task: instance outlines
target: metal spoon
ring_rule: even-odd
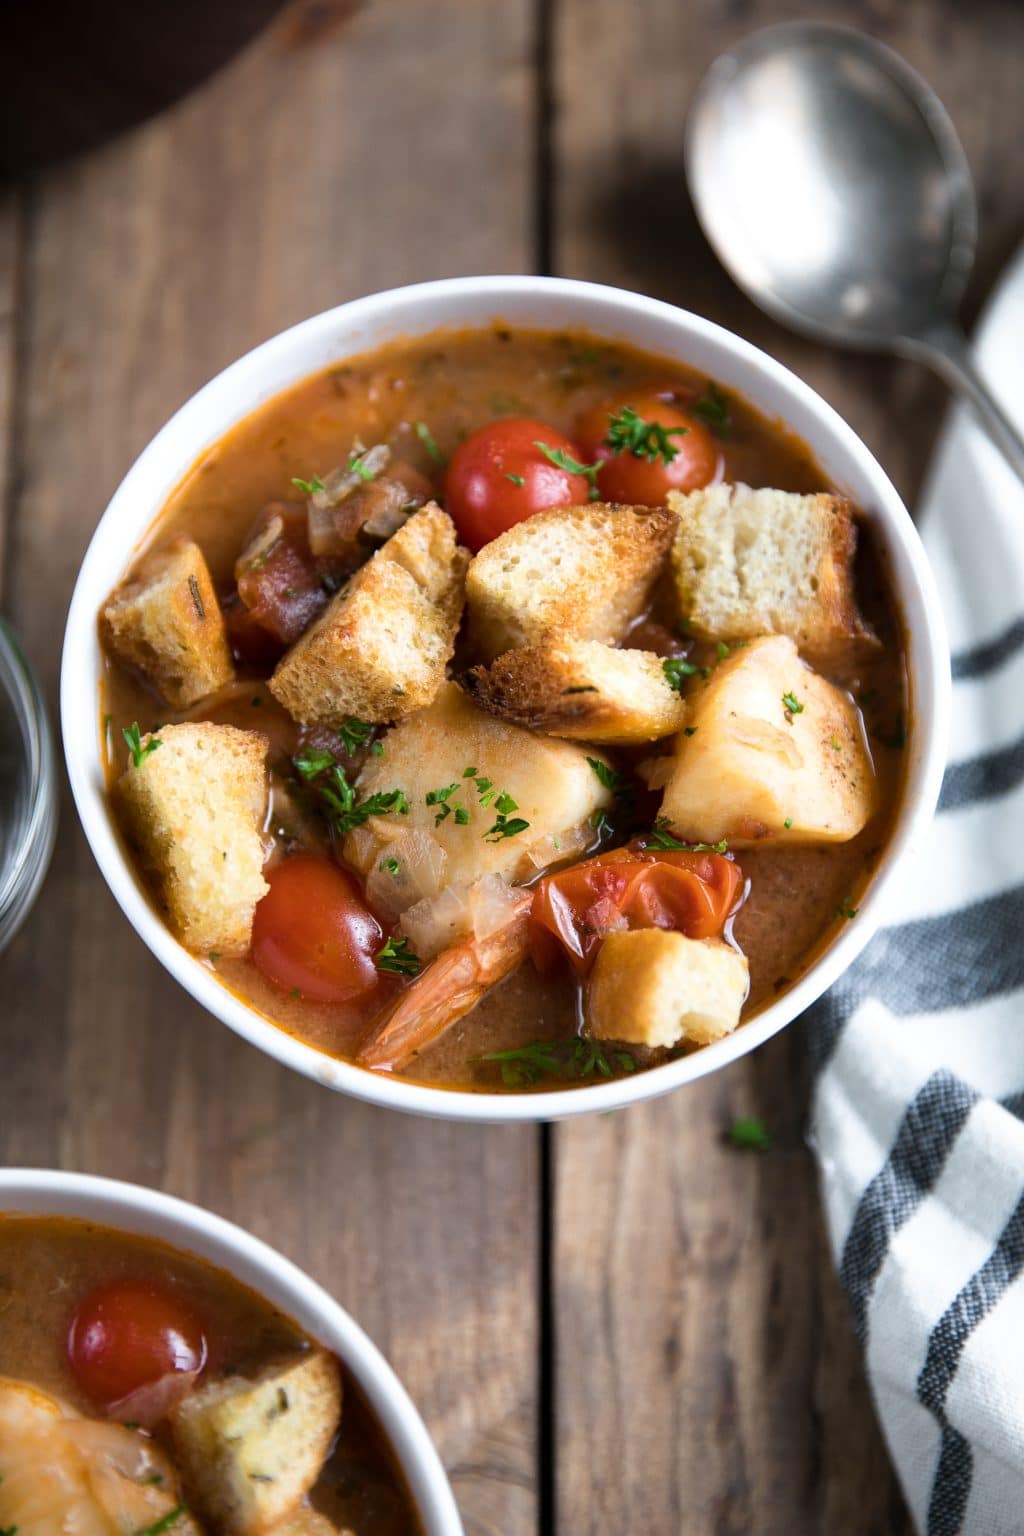
[[[725,268],[754,301],[779,320],[812,337],[859,349],[882,350],[925,361],[969,400],[1014,469],[1024,480],[1024,441],[975,370],[955,313],[973,262],[977,218],[968,163],[948,115],[928,85],[894,52],[861,32],[821,22],[793,22],[761,29],[718,58],[702,82],[691,107],[687,136],[687,168],[692,197],[703,229]]]

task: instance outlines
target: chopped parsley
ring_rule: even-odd
[[[696,734],[698,728],[694,726],[688,726],[684,728],[684,735],[687,737],[691,737]]]
[[[682,658],[676,657],[669,657],[662,660],[662,669],[668,685],[677,691],[681,691],[683,680],[698,674],[703,677],[709,676],[709,667],[700,667]]]
[[[590,465],[586,465],[577,460],[566,449],[554,448],[538,439],[533,444],[550,463],[570,474],[584,476],[589,482],[591,499],[597,499],[599,493],[596,484],[596,476],[603,462],[599,460]]]
[[[365,745],[375,730],[374,724],[362,721],[354,717],[350,717],[337,729],[337,734],[343,745],[346,754],[351,755],[360,747]]]
[[[381,859],[378,868],[382,871],[386,871],[393,875],[397,875],[400,867],[398,859],[392,856]]]
[[[336,836],[343,836],[356,827],[363,825],[371,816],[392,813],[407,815],[410,808],[408,799],[401,789],[375,793],[360,801],[356,800],[355,789],[349,782],[345,771],[329,751],[308,746],[293,757],[292,762],[302,779],[313,788],[320,802],[320,806]]]
[[[804,706],[791,691],[782,695],[782,702],[786,719],[791,724],[793,717],[804,712]]]
[[[426,806],[436,806],[440,808],[435,816],[435,825],[438,825],[450,815],[455,808],[448,803],[452,795],[458,791],[461,786],[459,781],[455,781],[447,786],[426,792],[425,801]]]
[[[372,741],[370,748],[371,755],[379,757],[384,755],[384,742],[380,739]]]
[[[543,1042],[534,1042],[518,1048],[486,1054],[472,1059],[477,1062],[499,1064],[503,1086],[510,1088],[532,1087],[544,1076],[578,1080],[598,1075],[608,1079],[637,1070],[635,1058],[628,1052],[621,1050],[605,1051],[599,1043],[579,1036],[571,1036],[566,1039]]]
[[[623,776],[616,770],[604,762],[588,756],[586,760],[601,784],[613,794],[620,794],[623,784]]]
[[[564,696],[584,694],[598,691],[595,685],[579,685],[566,688],[560,691]]]
[[[658,822],[650,833],[646,834],[644,838],[645,847],[669,851],[682,851],[696,853],[712,853],[722,855],[726,853],[728,848],[727,840],[723,839],[714,844],[704,843],[688,844],[674,837],[664,822]]]
[[[771,1145],[772,1138],[761,1119],[754,1117],[739,1117],[726,1129],[725,1138],[730,1145],[742,1150],[766,1151]]]
[[[717,659],[721,661],[727,658],[730,653],[730,648],[728,644],[723,641],[719,640],[716,646]]]
[[[208,955],[209,960],[212,964],[216,964],[221,957],[220,952],[216,951],[210,951]]]
[[[850,921],[857,916],[858,908],[852,906],[849,898],[846,898],[836,905],[836,914]]]
[[[160,1519],[150,1525],[135,1532],[133,1536],[161,1536],[184,1515],[188,1513],[187,1505],[180,1503]],[[8,1536],[8,1532],[3,1535]]]
[[[368,451],[358,444],[348,459],[347,471],[357,476],[365,482],[375,479],[376,470],[366,462]]]
[[[422,421],[416,421],[413,426],[417,436],[427,452],[428,456],[435,465],[440,466],[444,465],[445,458],[427,424]]]
[[[129,728],[124,728],[122,733],[130,753],[133,767],[138,769],[146,759],[163,744],[154,734],[148,743],[142,745],[140,728],[136,720]]]
[[[784,828],[787,830],[791,829],[793,825],[793,818],[790,816],[785,819],[784,824]]]
[[[704,423],[723,436],[727,435],[731,425],[731,420],[726,396],[710,380],[704,392],[694,404],[693,411]]]
[[[295,486],[306,495],[312,495],[325,490],[324,482],[318,476],[314,475],[309,481],[298,477],[292,477],[291,484]]]
[[[525,477],[521,475],[513,473],[507,473],[504,477],[518,487],[522,487],[526,485]]]
[[[392,935],[374,957],[375,966],[380,971],[403,976],[416,976],[422,968],[420,958],[410,949],[410,941],[407,937],[397,940]]]
[[[632,407],[625,406],[621,411],[610,415],[606,443],[616,453],[630,452],[634,457],[653,463],[659,461],[666,465],[672,462],[679,452],[679,447],[670,441],[671,437],[685,435],[688,429],[681,426],[666,428],[662,423],[641,418]]]
[[[521,818],[512,817],[511,813],[519,809],[518,804],[507,792],[501,792],[494,801],[496,816],[496,820],[484,835],[485,842],[497,842],[516,835],[528,829],[531,823]],[[478,785],[483,781],[477,780]],[[483,796],[480,804],[484,803]]]

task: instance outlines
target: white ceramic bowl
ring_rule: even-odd
[[[350,1316],[326,1291],[273,1249],[235,1225],[192,1204],[134,1184],[70,1172],[0,1168],[0,1214],[71,1217],[132,1234],[153,1237],[224,1270],[262,1296],[335,1354],[362,1388],[396,1454],[421,1519],[425,1536],[465,1536],[446,1473],[417,1409],[383,1355]]]
[[[609,1110],[652,1097],[713,1071],[758,1046],[813,1003],[847,968],[878,927],[894,868],[922,833],[934,810],[945,759],[950,698],[948,649],[937,594],[917,532],[892,483],[849,426],[802,381],[758,349],[704,319],[635,293],[570,280],[515,276],[453,279],[412,286],[360,299],[314,317],[256,347],[199,391],[161,430],[132,467],[108,506],[85,556],[69,612],[63,658],[61,705],[65,752],[76,804],[96,859],[125,915],[158,959],[205,1008],[262,1050],[316,1080],[377,1104],[445,1118],[502,1121],[540,1120]],[[103,782],[96,613],[167,497],[191,465],[237,421],[294,382],[329,364],[393,339],[448,327],[484,326],[498,319],[512,326],[584,330],[677,359],[739,394],[770,418],[780,418],[807,443],[829,477],[852,497],[874,527],[890,566],[908,635],[912,718],[905,796],[883,865],[852,921],[794,986],[737,1032],[704,1049],[650,1071],[586,1087],[526,1095],[455,1092],[399,1081],[333,1059],[276,1028],[224,989],[174,938],[146,897],[115,833]]]

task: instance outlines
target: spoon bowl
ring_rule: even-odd
[[[687,131],[687,174],[696,211],[708,240],[733,278],[762,309],[806,336],[849,347],[893,352],[927,361],[974,405],[994,439],[1024,479],[1024,442],[974,370],[955,314],[972,266],[977,226],[975,196],[964,151],[943,105],[924,80],[892,50],[861,32],[826,22],[789,22],[757,31],[715,61],[695,95]]]

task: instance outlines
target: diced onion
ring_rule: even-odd
[[[639,775],[650,789],[654,791],[664,788],[672,776],[675,766],[675,759],[672,754],[655,756],[644,760],[639,764],[638,771]]]
[[[435,838],[423,831],[403,832],[390,843],[383,843],[366,829],[357,829],[353,834],[353,862],[364,867],[368,858],[373,860],[366,882],[366,896],[370,907],[383,918],[391,921],[422,900],[436,897],[444,883],[447,855]],[[355,843],[361,832],[369,840],[365,848]],[[391,860],[398,866],[394,869],[390,868]]]
[[[538,870],[545,869],[554,864],[573,857],[590,846],[593,839],[593,829],[583,826],[568,829],[556,837],[549,835],[538,838],[524,851],[526,859]]]
[[[445,949],[469,937],[481,940],[506,927],[521,899],[521,894],[495,874],[487,874],[469,886],[459,885],[446,888],[434,897],[421,900],[402,914],[400,928],[421,960],[428,961]]]

